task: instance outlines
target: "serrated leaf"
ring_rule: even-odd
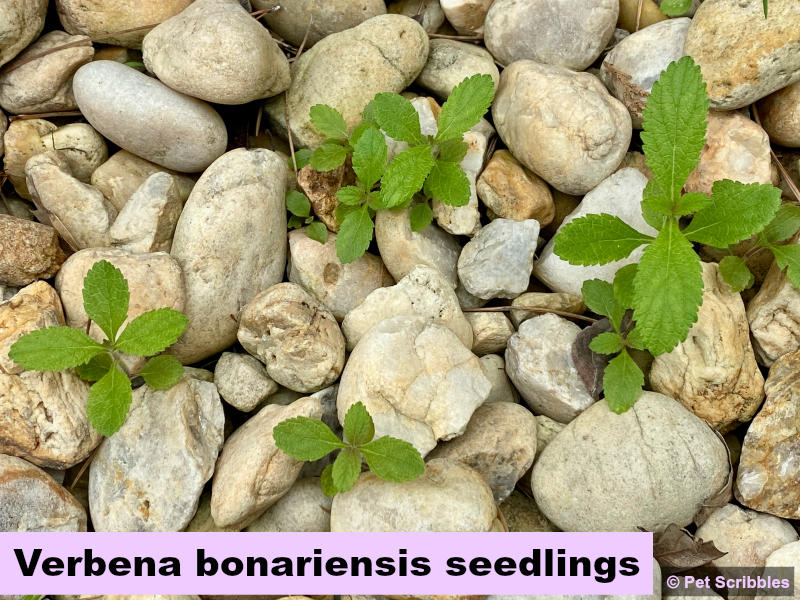
[[[411,208],[410,215],[410,222],[411,230],[415,232],[421,231],[430,225],[433,220],[433,211],[427,203],[420,203]]]
[[[800,229],[800,206],[787,204],[783,204],[777,210],[774,218],[765,228],[761,233],[766,243],[773,244],[788,239]]]
[[[302,193],[295,190],[286,191],[286,205],[289,212],[298,217],[304,218],[309,216],[311,211],[311,205],[309,199]]]
[[[354,206],[360,206],[363,202],[365,198],[365,192],[356,186],[347,186],[339,189],[335,194],[337,199],[341,203]]]
[[[396,207],[411,199],[415,193],[422,188],[434,162],[430,152],[430,146],[424,145],[405,150],[396,156],[384,173],[381,179],[381,191],[383,204],[390,208]]]
[[[382,479],[393,482],[401,482],[410,481],[420,476],[424,471],[425,465],[420,453],[408,442],[390,437],[384,436],[360,447],[361,451],[364,455],[371,472]]]
[[[670,212],[669,207],[664,211],[663,205],[665,202],[668,206],[672,206],[670,201],[661,187],[655,179],[650,179],[643,190],[641,206],[642,214],[646,223],[660,232]]]
[[[368,204],[372,209],[376,211],[381,210],[387,210],[390,208],[383,202],[383,195],[380,190],[369,193],[371,194],[369,196]]]
[[[461,140],[464,133],[477,124],[489,108],[494,97],[494,84],[491,76],[484,74],[477,74],[464,80],[456,86],[442,107],[438,122],[437,142],[453,139]]]
[[[646,346],[655,357],[670,350],[683,341],[692,325],[697,319],[698,308],[702,301],[703,285],[700,261],[691,244],[681,233],[676,219],[669,219],[655,241],[646,248],[638,267],[635,279],[634,318]]]
[[[581,291],[585,304],[589,309],[598,314],[609,317],[611,323],[616,331],[620,331],[621,322],[625,312],[625,309],[615,296],[614,292],[613,285],[605,281],[598,279],[591,279],[584,282]]]
[[[336,242],[337,255],[341,263],[346,264],[353,262],[364,254],[372,241],[374,224],[368,210],[367,204],[348,214],[341,222]]]
[[[372,102],[372,109],[375,120],[379,127],[393,140],[406,142],[410,144],[423,144],[424,140],[420,128],[419,116],[410,101],[398,94],[386,92],[377,94]]]
[[[386,167],[387,159],[387,145],[384,135],[373,127],[369,127],[355,144],[352,158],[353,169],[368,192],[380,179]]]
[[[76,371],[82,380],[94,382],[99,381],[108,371],[113,366],[113,359],[109,353],[105,352],[92,357],[87,363],[76,367]]]
[[[184,373],[185,369],[173,356],[167,355],[160,355],[150,359],[138,373],[149,387],[155,390],[164,390],[173,386],[181,377]]]
[[[632,309],[634,301],[634,282],[636,274],[638,268],[638,264],[630,264],[621,268],[616,272],[613,284],[614,295],[618,302],[626,309]]]
[[[180,312],[170,308],[160,308],[143,313],[130,321],[125,329],[120,335],[115,345],[116,349],[125,353],[138,356],[150,356],[160,353],[177,341],[186,329],[189,319]]]
[[[132,397],[131,383],[127,376],[121,372],[115,363],[107,373],[91,387],[88,397],[86,409],[89,421],[96,431],[106,437],[110,437],[120,429],[124,423],[128,413]]]
[[[338,492],[333,480],[333,464],[328,464],[322,472],[320,479],[321,487],[324,494],[328,497],[334,497]]]
[[[333,483],[337,490],[341,493],[348,491],[357,480],[361,472],[361,454],[356,448],[345,448],[339,453],[334,462],[331,474]]]
[[[326,424],[319,420],[306,417],[299,416],[281,422],[273,428],[272,435],[277,447],[285,453],[299,461],[313,461],[321,458],[334,450],[348,447],[349,446],[337,438]]]
[[[800,290],[800,245],[793,244],[784,246],[771,246],[770,248],[774,255],[779,268],[783,269],[788,267],[787,272],[787,277],[795,289]]]
[[[65,369],[82,365],[98,354],[106,350],[104,346],[97,342],[81,331],[68,327],[51,327],[33,331],[23,335],[13,344],[9,350],[8,355],[14,362],[28,370],[47,371],[61,371]]]
[[[349,140],[349,145],[354,146],[365,132],[370,129],[377,129],[373,123],[365,122],[358,124],[351,134]]]
[[[574,265],[601,265],[627,258],[632,251],[642,245],[654,241],[652,237],[639,232],[617,217],[604,213],[587,215],[575,219],[563,226],[555,238],[554,253],[560,258]]]
[[[324,223],[316,221],[308,225],[306,229],[306,236],[324,245],[327,241],[328,235],[328,230]]]
[[[23,595],[20,600],[40,600],[45,597],[43,595]]]
[[[447,205],[457,207],[469,205],[471,192],[468,178],[457,163],[436,160],[433,165],[424,185],[425,194]]]
[[[374,107],[374,99],[366,105],[362,111],[362,123],[375,124]]]
[[[693,0],[663,0],[660,6],[660,9],[663,14],[670,16],[680,16],[687,12],[691,6]]]
[[[697,165],[705,142],[709,102],[700,69],[689,56],[670,64],[654,84],[643,113],[643,131],[641,135],[646,161],[669,201],[675,204],[688,177]]]
[[[375,429],[373,420],[363,403],[359,401],[352,405],[348,410],[345,416],[343,427],[345,439],[350,443],[356,446],[360,446],[369,442],[374,438]]]
[[[343,165],[347,157],[347,149],[340,145],[335,143],[324,143],[312,153],[309,163],[313,169],[319,172],[325,172],[333,170]]]
[[[327,105],[321,104],[317,104],[310,108],[310,116],[311,124],[316,128],[318,132],[331,138],[338,138],[342,139],[347,138],[349,134],[347,126],[343,116],[335,109]]]
[[[305,166],[309,164],[312,153],[309,149],[301,149],[295,152],[294,157],[297,164],[297,170],[301,169]],[[290,160],[290,169],[294,167],[294,163]]]
[[[626,348],[619,355],[610,361],[605,370],[603,381],[605,399],[610,409],[617,414],[621,414],[633,406],[640,396],[644,382],[644,374],[628,353]]]
[[[439,150],[439,155],[438,160],[446,162],[461,163],[468,151],[469,145],[461,139],[449,139],[437,143]]]
[[[341,224],[347,216],[347,215],[360,209],[360,206],[356,205],[339,204],[334,210],[334,214],[337,222]]]
[[[728,180],[720,180],[713,183],[712,194],[708,205],[696,213],[692,221],[683,233],[687,239],[719,248],[725,248],[762,231],[773,219],[780,204],[781,190],[767,184],[745,184]]]
[[[629,332],[625,338],[626,344],[629,347],[638,350],[645,350],[644,341],[641,336],[641,333],[635,328]]]
[[[590,342],[589,347],[593,352],[609,355],[618,353],[624,348],[625,343],[621,335],[615,332],[606,332],[598,335]]]
[[[687,193],[679,198],[674,209],[675,216],[685,216],[699,211],[708,206],[710,202],[710,198],[704,194],[698,193]]]
[[[741,258],[736,256],[726,256],[719,262],[719,269],[724,281],[730,286],[733,292],[740,292],[752,286],[754,282],[754,277],[747,266],[745,261]]]
[[[129,294],[128,285],[121,271],[104,259],[95,263],[84,278],[83,293],[84,309],[90,319],[101,328],[109,340],[114,341],[119,329],[127,317],[129,302]]]

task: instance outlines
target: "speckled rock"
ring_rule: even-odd
[[[55,230],[49,226],[0,213],[0,229],[4,232],[0,242],[0,282],[7,285],[18,286],[28,285],[37,279],[48,279],[56,273],[64,259]]]
[[[146,35],[142,47],[143,61],[147,68],[172,89],[209,102],[237,105],[276,95],[289,87],[290,77],[288,60],[268,31],[258,20],[252,18],[237,0],[196,0],[180,14],[165,21]]]
[[[0,532],[87,532],[87,519],[84,509],[67,490],[53,480],[47,473],[25,461],[16,457],[0,454]]]
[[[275,444],[272,434],[273,427],[282,421],[298,416],[320,419],[323,410],[318,399],[302,398],[287,406],[267,405],[232,434],[226,442],[217,464],[213,483],[211,508],[213,520],[220,527],[245,528],[279,500],[292,487],[304,464],[283,453]]]
[[[438,320],[452,330],[469,350],[473,348],[473,333],[470,325],[461,310],[455,293],[438,271],[428,266],[420,265],[414,269],[394,286],[375,290],[357,307],[346,316],[342,324],[342,330],[347,342],[347,350],[351,351],[369,330],[383,320],[394,317],[418,315],[426,318]]]
[[[464,315],[472,328],[473,338],[472,352],[479,356],[490,354],[502,354],[505,350],[508,340],[515,331],[511,322],[503,313],[495,312],[469,312]]]
[[[301,478],[296,481],[284,496],[245,529],[249,532],[329,532],[331,517],[330,513],[332,498],[325,496],[322,490],[319,478]]]
[[[772,0],[769,5],[769,19],[764,19],[763,4],[755,2],[740,2],[736,0],[705,0],[695,14],[685,42],[684,53],[692,57],[702,70],[712,108],[726,110],[744,107],[800,79],[800,6],[792,0]],[[755,46],[745,41],[758,38],[762,42]]]
[[[543,227],[549,224],[553,219],[555,212],[553,197],[548,185],[537,175],[522,165],[506,150],[498,150],[493,155],[477,182],[477,194],[486,206],[489,217],[523,221],[527,219],[535,219]]]
[[[661,532],[672,522],[682,527],[690,523],[706,501],[720,492],[729,476],[727,451],[724,444],[706,424],[673,400],[657,393],[643,392],[636,404],[625,413],[618,415],[610,411],[605,401],[598,402],[573,421],[548,444],[533,469],[532,487],[536,503],[547,518],[564,531],[635,531],[640,527],[648,531]]]
[[[627,151],[632,131],[631,117],[624,105],[610,95],[598,79],[587,73],[575,73],[562,67],[541,64],[528,60],[521,60],[510,65],[503,71],[492,109],[495,127],[510,151],[519,161],[557,189],[568,194],[586,194],[614,172]]]
[[[522,323],[549,310],[555,310],[579,315],[584,313],[587,308],[583,301],[582,297],[567,293],[553,293],[532,292],[523,294],[512,300],[512,306],[517,307],[535,308],[542,309],[542,312],[538,312],[523,310],[514,310],[509,313],[511,320],[515,327],[519,328]]]
[[[800,147],[800,81],[777,91],[758,102],[757,108],[764,129],[773,143],[792,148]]]
[[[430,49],[427,62],[414,83],[430,92],[441,101],[446,100],[455,86],[468,77],[478,74],[486,74],[491,76],[496,89],[499,84],[500,76],[498,69],[491,54],[482,47],[458,41],[445,39],[431,39],[430,44]]]
[[[8,62],[31,43],[39,34],[44,26],[49,0],[30,0],[25,2],[4,3],[0,9],[0,61],[0,67]]]
[[[491,5],[486,18],[484,39],[488,49],[498,61],[505,65],[522,60],[529,60],[579,71],[586,69],[597,59],[613,35],[619,12],[619,2],[615,0],[564,0],[554,3],[543,0],[534,0],[523,3],[512,0],[495,0]]]
[[[225,152],[227,141],[227,131],[221,117],[206,103],[173,90],[154,78],[149,77],[131,67],[112,61],[95,61],[81,67],[73,78],[73,91],[80,110],[91,125],[112,142],[134,154],[170,169],[188,172],[201,172]]]
[[[286,165],[274,152],[262,149],[249,150],[239,148],[225,154],[203,173],[185,205],[174,234],[171,255],[181,265],[186,286],[187,302],[185,313],[190,320],[187,330],[169,352],[185,364],[195,362],[226,348],[235,342],[240,312],[245,305],[260,292],[281,281],[286,263],[286,220],[285,199]]]
[[[426,32],[416,21],[400,15],[381,15],[372,18],[351,29],[330,35],[303,54],[293,67],[291,84],[285,95],[279,96],[265,103],[265,111],[276,131],[286,133],[286,106],[291,123],[294,146],[315,148],[326,138],[310,124],[309,109],[316,104],[326,104],[340,110],[350,130],[360,123],[362,110],[379,92],[401,92],[415,79],[423,67],[428,55],[428,38]],[[367,80],[363,76],[364,71],[371,74]],[[303,33],[307,27],[307,21],[303,22]]]
[[[394,483],[383,480],[369,472],[363,473],[350,491],[335,495],[331,510],[331,532],[487,532],[491,529],[497,511],[491,490],[478,473],[460,462],[449,459],[436,459],[428,462],[423,475],[412,481],[404,483]]]
[[[169,390],[155,391],[144,385],[134,392],[130,411],[122,428],[103,442],[90,467],[89,498],[93,525],[96,531],[136,532],[145,531],[177,532],[183,530],[194,516],[204,486],[211,477],[223,442],[224,415],[219,395],[214,384],[185,376]]]
[[[480,361],[484,367],[484,373],[491,383],[491,391],[484,404],[496,402],[509,402],[517,404],[521,401],[519,394],[510,381],[505,371],[505,362],[501,355],[493,354],[488,354],[480,357]]]
[[[217,362],[214,372],[214,382],[222,398],[237,409],[244,412],[250,412],[270,395],[278,391],[279,385],[269,377],[266,370],[261,362],[252,356],[230,352],[224,352]]]
[[[438,441],[451,439],[463,433],[475,409],[483,403],[490,393],[491,385],[478,358],[467,349],[452,330],[444,325],[419,316],[401,316],[379,322],[364,336],[351,354],[341,379],[337,403],[340,423],[353,403],[362,401],[374,419],[376,436],[390,435],[410,442],[424,455],[434,448]]]
[[[561,531],[553,524],[547,520],[538,508],[533,500],[521,492],[514,490],[500,507],[508,526],[510,532],[556,532]]]
[[[800,414],[800,387],[798,383],[800,352],[793,352],[778,359],[771,368],[765,386],[767,397],[763,406],[748,428],[742,448],[735,490],[736,498],[743,504],[755,510],[786,518],[800,518],[800,490],[796,465],[800,459],[797,419]]]

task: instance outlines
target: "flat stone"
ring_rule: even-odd
[[[0,218],[0,228],[4,232],[0,244],[0,282],[7,285],[25,286],[38,279],[49,279],[57,272],[65,257],[60,247],[57,233],[52,227],[36,222],[2,214]]]
[[[472,329],[473,336],[472,352],[478,356],[483,356],[489,354],[502,354],[505,350],[508,340],[515,332],[513,325],[503,313],[493,312],[469,312],[464,314]]]
[[[322,490],[319,478],[299,478],[285,495],[244,530],[250,532],[330,532],[330,527],[332,498],[325,496]]]
[[[452,92],[453,88],[467,78],[477,74],[486,74],[491,76],[496,90],[500,80],[500,74],[492,56],[485,48],[468,43],[445,39],[431,39],[428,58],[415,83],[435,96],[441,101],[446,100]],[[419,4],[414,5],[414,0],[408,2],[415,10]],[[397,5],[390,5],[390,11]]]
[[[270,378],[263,364],[253,356],[228,352],[224,352],[217,362],[214,372],[214,382],[222,398],[232,406],[243,412],[250,412],[269,396],[278,391],[279,385]]]

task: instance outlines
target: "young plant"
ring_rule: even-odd
[[[397,210],[407,208],[417,193],[422,191],[427,199],[414,207],[411,212],[411,224],[414,231],[422,230],[432,222],[433,214],[427,201],[430,197],[450,206],[465,206],[470,200],[470,183],[459,165],[469,149],[463,139],[464,133],[477,124],[488,109],[494,97],[494,83],[489,75],[476,75],[462,81],[453,91],[442,107],[436,136],[422,135],[418,115],[411,102],[398,94],[380,92],[364,109],[361,122],[350,134],[343,115],[328,105],[315,105],[310,110],[311,123],[321,133],[328,137],[309,157],[310,165],[316,171],[329,171],[340,167],[350,155],[357,185],[342,188],[335,194],[340,204],[334,213],[340,226],[336,244],[338,256],[342,263],[349,263],[363,255],[372,240],[374,227],[373,218],[376,210]],[[388,148],[384,134],[399,142],[409,145],[387,165]]]
[[[327,466],[320,477],[323,491],[329,498],[340,492],[345,492],[351,489],[361,472],[363,455],[370,469],[376,476],[391,482],[407,482],[419,477],[424,471],[424,462],[418,451],[408,442],[387,436],[373,440],[375,433],[374,423],[364,404],[357,401],[347,412],[343,425],[345,441],[340,440],[325,424],[318,420],[300,416],[279,423],[273,430],[273,437],[278,448],[299,461],[316,461],[335,450],[341,450],[333,463]]]
[[[185,330],[188,320],[183,314],[169,307],[148,311],[131,320],[123,331],[119,332],[128,315],[130,293],[127,282],[120,271],[107,261],[101,260],[93,265],[84,279],[83,296],[84,308],[90,320],[97,324],[107,337],[103,343],[99,343],[82,331],[66,326],[52,327],[33,331],[22,336],[9,349],[9,358],[26,369],[40,371],[60,371],[74,367],[82,379],[93,382],[87,401],[87,415],[91,424],[98,432],[107,437],[111,436],[124,424],[132,398],[132,384],[124,369],[120,355],[147,356],[159,354],[175,342]],[[173,356],[159,355],[147,361],[137,375],[142,377],[147,385],[156,390],[167,389],[176,383],[185,370]]]
[[[702,267],[692,242],[728,250],[731,254],[720,262],[720,273],[734,291],[740,291],[753,283],[744,259],[733,255],[730,246],[757,235],[757,246],[771,249],[781,269],[788,266],[787,277],[800,290],[800,245],[777,246],[779,242],[792,236],[800,226],[800,207],[780,207],[781,191],[770,185],[741,183],[725,180],[714,182],[711,197],[698,193],[682,194],[683,186],[698,163],[705,141],[709,103],[700,69],[689,56],[669,65],[654,85],[643,113],[643,141],[647,164],[654,176],[643,191],[642,214],[646,222],[659,232],[655,238],[637,231],[619,218],[608,214],[591,214],[576,219],[564,226],[554,240],[554,254],[574,265],[601,265],[624,259],[641,246],[646,246],[638,266],[622,269],[614,283],[614,297],[624,309],[632,308],[636,325],[634,343],[656,356],[670,351],[686,339],[688,331],[696,321],[703,294]],[[620,369],[621,359],[612,377],[625,378],[624,386],[619,381],[606,389],[606,399],[617,412],[624,412],[631,404],[629,390],[640,385],[641,373],[633,368]],[[614,346],[608,336],[596,346],[609,352]],[[692,222],[681,231],[680,218],[693,214]],[[617,351],[625,349],[620,340],[616,340]]]
[[[306,225],[306,233],[308,237],[322,244],[326,243],[328,235],[328,230],[324,223],[315,219],[311,212],[311,203],[305,194],[295,190],[288,190],[285,197],[287,209],[291,215],[288,219],[287,226],[291,229],[296,229]]]
[[[688,11],[692,4],[692,0],[663,0],[660,6],[660,9],[662,13],[668,16],[678,16],[682,15]],[[768,18],[768,0],[763,0],[763,9],[765,18]]]

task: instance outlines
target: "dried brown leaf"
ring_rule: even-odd
[[[654,538],[653,555],[661,567],[682,571],[691,569],[705,565],[728,554],[717,549],[713,542],[705,542],[701,539],[693,537],[688,531],[679,527],[674,523],[669,525],[665,531]]]

